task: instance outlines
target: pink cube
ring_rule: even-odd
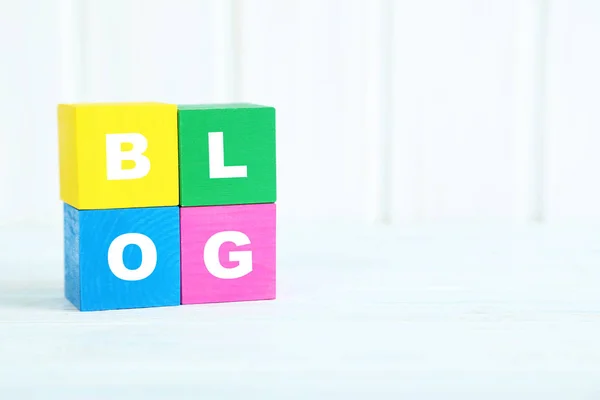
[[[181,220],[181,304],[192,304],[275,299],[276,293],[276,204],[264,204],[190,207],[182,207],[180,212]]]

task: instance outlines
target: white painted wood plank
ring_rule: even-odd
[[[368,399],[594,399],[598,394],[600,347],[595,345],[600,331],[599,253],[598,226],[513,227],[503,224],[468,227],[458,224],[375,229],[360,225],[326,226],[310,223],[299,225],[285,224],[278,233],[280,246],[278,299],[274,301],[186,306],[87,313],[76,312],[63,298],[61,278],[61,248],[53,231],[23,229],[17,232],[0,230],[0,243],[10,244],[0,256],[0,342],[0,394],[5,398],[118,399],[134,398],[163,399],[217,399]],[[28,257],[23,257],[32,240],[41,245]]]
[[[84,34],[86,29],[85,10],[85,2],[80,0],[60,0],[58,3],[59,20],[60,58],[60,78],[61,90],[60,103],[73,103],[81,101],[85,94],[85,90],[86,86],[84,81],[85,71],[85,49],[88,45]]]
[[[86,22],[85,37],[85,98],[89,101],[141,101],[152,100],[180,103],[217,102],[229,100],[231,89],[225,86],[230,78],[228,62],[231,58],[229,45],[222,38],[228,38],[232,28],[230,14],[226,9],[231,6],[229,2],[214,0],[181,0],[176,2],[168,0],[104,0],[100,2],[86,0],[84,17]]]
[[[241,2],[242,100],[271,104],[277,107],[278,149],[278,212],[282,218],[324,220],[364,220],[370,217],[367,191],[372,188],[368,181],[371,167],[368,150],[371,141],[379,135],[366,118],[367,85],[373,83],[368,73],[374,70],[366,58],[369,44],[367,16],[371,2],[364,0],[343,1],[295,0],[283,1],[245,0]]]
[[[514,65],[516,60],[515,31],[518,10],[516,1],[493,2],[477,0],[429,0],[417,2],[394,2],[393,137],[393,216],[395,220],[462,218],[513,218],[522,207],[522,196],[517,192],[515,150],[515,78]]]
[[[0,205],[0,224],[19,221],[37,221],[56,224],[59,217],[57,210],[59,205],[57,179],[58,164],[56,124],[56,106],[61,94],[60,68],[59,9],[57,2],[24,0],[15,2],[0,2]]]
[[[391,162],[393,155],[391,147],[393,114],[392,109],[392,89],[390,84],[392,79],[393,40],[392,36],[393,28],[393,0],[379,0],[371,2],[365,13],[366,19],[366,47],[364,57],[366,64],[365,119],[365,123],[368,140],[366,149],[368,162],[367,177],[367,199],[368,221],[387,224],[391,223],[391,206],[392,180]]]
[[[523,220],[538,221],[544,221],[545,199],[546,159],[545,155],[546,123],[546,91],[547,85],[546,72],[547,68],[548,0],[523,0],[518,3],[518,15],[516,28],[516,60],[514,66],[516,85],[516,100],[514,104],[516,123],[514,135],[515,141],[516,166],[515,171],[516,193],[522,200],[517,206],[516,215]]]
[[[600,3],[592,0],[573,0],[569,1],[550,1],[550,28],[548,56],[547,167],[546,191],[547,195],[546,213],[549,220],[569,218],[600,218],[600,184],[598,184],[598,172],[600,168],[600,118],[598,96],[600,92],[600,56],[597,50],[600,39]]]

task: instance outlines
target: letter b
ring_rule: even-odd
[[[163,206],[178,206],[180,202],[179,179],[179,161],[177,105],[160,103],[124,103],[78,104],[64,104],[58,106],[60,197],[62,201],[80,210],[98,210]]]
[[[150,160],[143,153],[147,150],[148,142],[144,135],[138,133],[123,133],[119,134],[106,134],[106,156],[107,180],[120,180],[137,179],[142,178],[148,174],[151,167]],[[130,169],[123,169],[122,162],[126,160],[133,161],[136,165]],[[127,151],[123,151],[120,146],[124,143],[128,143],[133,146],[131,150]]]

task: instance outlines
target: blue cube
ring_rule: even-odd
[[[181,296],[180,273],[180,224],[179,207],[163,207],[93,210],[78,210],[64,203],[64,245],[65,297],[81,311],[92,311],[179,305]]]

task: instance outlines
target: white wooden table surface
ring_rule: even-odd
[[[600,226],[515,227],[487,225],[464,227],[458,225],[394,228],[306,227],[287,225],[279,229],[279,297],[277,301],[85,313],[76,312],[62,297],[62,238],[58,229],[3,230],[0,236],[0,399],[121,399],[337,399],[600,399]]]

